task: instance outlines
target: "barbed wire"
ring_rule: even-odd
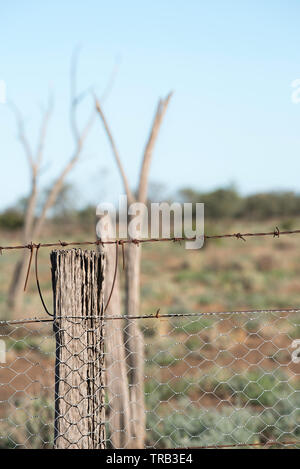
[[[118,257],[119,245],[122,249],[123,259],[123,270],[125,265],[125,261],[124,248],[125,244],[133,243],[138,246],[140,243],[157,242],[178,242],[195,240],[195,237],[191,238],[181,237],[183,238],[153,238],[141,240],[134,239],[122,240],[94,241],[67,242],[35,244],[32,241],[29,245],[0,247],[0,254],[3,250],[22,249],[30,249],[30,256],[25,283],[25,289],[28,282],[34,250],[35,250],[35,267],[37,287],[45,310],[50,317],[46,318],[40,317],[33,317],[25,319],[3,320],[0,321],[0,327],[10,327],[8,326],[36,323],[51,323],[63,318],[75,323],[85,320],[87,321],[92,319],[103,322],[114,320],[132,320],[153,319],[164,320],[180,318],[199,318],[207,316],[225,316],[255,314],[287,314],[300,313],[300,308],[261,309],[224,311],[208,311],[173,313],[161,313],[159,308],[154,314],[126,315],[119,314],[106,316],[105,313],[114,289],[116,274],[118,266]],[[89,245],[104,245],[106,244],[115,245],[116,251],[116,256],[114,276],[110,293],[106,305],[103,310],[104,316],[80,316],[71,314],[66,316],[52,316],[47,309],[43,299],[39,283],[38,274],[38,253],[40,247],[59,247]],[[270,440],[265,442],[253,443],[216,444],[194,447],[204,449],[250,447],[265,448],[275,446],[296,446],[300,445],[300,441],[276,441]],[[271,236],[278,239],[281,235],[300,234],[300,230],[293,230],[280,232],[278,226],[274,231],[270,232],[250,233],[240,233],[217,235],[204,235],[204,239],[236,238],[245,241],[247,237]],[[95,323],[99,326],[99,322]]]
[[[36,282],[41,301],[45,311],[52,319],[34,318],[10,321],[0,321],[0,325],[21,323],[30,322],[51,322],[56,319],[49,311],[46,306],[42,294],[38,277],[38,252],[40,248],[76,246],[91,245],[98,246],[107,244],[116,246],[116,258],[114,276],[110,293],[104,311],[106,311],[113,293],[118,265],[118,247],[122,246],[123,270],[125,266],[125,255],[124,248],[125,244],[136,244],[137,246],[141,243],[170,242],[195,241],[197,237],[172,237],[170,238],[125,239],[106,240],[106,241],[100,239],[93,241],[74,241],[68,242],[59,240],[59,242],[47,243],[37,243],[30,242],[29,244],[10,246],[0,246],[0,255],[5,250],[9,250],[30,249],[30,257],[25,281],[24,290],[25,292],[28,281],[34,248],[36,250],[35,263]],[[147,319],[160,318],[201,316],[201,315],[261,313],[265,312],[276,313],[287,313],[300,312],[300,309],[294,308],[286,308],[282,309],[271,309],[255,310],[212,312],[160,314],[160,309],[157,310],[155,315],[140,315],[136,316],[126,315],[109,316],[101,319],[109,320],[132,319]],[[278,238],[282,235],[300,234],[300,229],[282,231],[276,226],[273,231],[265,232],[254,232],[213,235],[203,235],[203,239],[211,239],[234,238],[246,241],[246,237],[260,237],[271,236],[274,238]],[[88,319],[86,316],[81,319]],[[76,315],[76,320],[80,318]],[[70,319],[75,317],[69,316]]]
[[[65,247],[74,246],[94,246],[118,244],[124,247],[125,244],[135,244],[137,245],[146,243],[165,242],[177,242],[194,241],[199,238],[195,237],[180,237],[156,238],[136,239],[132,238],[128,239],[119,239],[103,240],[99,239],[94,241],[72,241],[68,242],[59,240],[58,242],[36,243],[31,242],[27,244],[8,246],[0,246],[0,255],[6,250],[13,250],[28,249],[31,251],[35,248]],[[269,237],[278,238],[283,235],[300,234],[300,229],[280,231],[277,226],[273,231],[259,232],[248,232],[244,233],[240,232],[226,234],[212,235],[203,235],[201,238],[205,240],[214,239],[234,238],[246,241],[246,237]]]
[[[291,314],[300,313],[300,308],[285,308],[283,309],[261,309],[247,310],[225,311],[219,311],[176,313],[171,313],[161,314],[159,311],[154,314],[134,315],[116,315],[100,317],[98,316],[77,316],[73,315],[61,316],[56,316],[51,318],[35,317],[22,319],[8,320],[0,320],[0,326],[13,325],[29,323],[35,323],[52,322],[59,319],[90,320],[90,319],[103,321],[118,320],[128,320],[151,319],[166,319],[191,317],[197,318],[203,316],[209,316],[213,315],[217,316],[224,315],[228,316],[232,315],[261,314]]]
[[[25,292],[28,283],[33,255],[34,249],[36,250],[35,259],[35,263],[36,283],[40,298],[45,311],[48,316],[54,316],[49,311],[44,301],[38,277],[38,252],[41,247],[59,247],[91,245],[98,246],[108,244],[116,246],[116,255],[114,275],[111,289],[104,311],[106,311],[110,302],[114,290],[118,267],[118,248],[120,245],[122,249],[123,271],[125,268],[125,244],[134,244],[138,246],[140,243],[171,242],[194,241],[198,238],[196,236],[192,237],[175,237],[167,238],[125,239],[103,240],[99,239],[94,241],[74,241],[68,242],[59,240],[59,242],[47,243],[35,243],[31,242],[23,245],[7,246],[0,246],[0,254],[2,254],[4,250],[9,250],[30,249],[30,255],[24,287]],[[281,232],[277,225],[274,230],[270,232],[242,233],[239,232],[231,234],[209,235],[203,235],[202,239],[210,239],[233,238],[239,239],[246,241],[245,237],[252,237],[271,236],[274,238],[278,238],[282,235],[295,234],[300,234],[300,230],[290,230]]]

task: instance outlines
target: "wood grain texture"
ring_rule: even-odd
[[[104,311],[103,296],[104,266],[104,257],[102,253],[77,249],[70,250],[56,250],[51,252],[52,278],[55,316],[54,327],[56,338],[56,374],[55,397],[55,424],[54,447],[60,449],[64,448],[75,449],[105,449],[105,412],[104,373],[103,369],[104,359],[104,341],[103,318]]]

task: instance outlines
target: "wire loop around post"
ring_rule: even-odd
[[[40,286],[40,284],[38,276],[38,253],[40,246],[40,244],[36,245],[35,266],[35,270],[36,280],[37,287],[41,301],[45,311],[49,316],[54,317],[54,314],[51,314],[48,310],[44,301]]]

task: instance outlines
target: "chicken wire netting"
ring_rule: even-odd
[[[59,365],[65,366],[65,375],[59,379],[69,382],[64,395],[57,395],[58,380],[55,345],[57,337],[62,331],[53,332],[53,324],[49,322],[16,323],[2,322],[0,328],[0,448],[53,448],[57,417],[62,417],[72,426],[78,427],[80,438],[72,442],[68,436],[66,447],[78,447],[87,435],[96,432],[105,448],[136,447],[131,427],[139,418],[141,409],[134,415],[132,402],[136,397],[133,388],[142,390],[145,438],[144,448],[170,448],[213,447],[232,445],[247,447],[300,447],[300,317],[300,313],[245,313],[240,314],[219,314],[127,320],[106,320],[100,334],[104,335],[104,364],[100,354],[98,386],[88,384],[88,395],[82,395],[82,385],[86,375],[81,371],[88,361],[84,339],[72,336],[72,321],[67,332],[69,339],[65,344],[69,351],[74,349],[74,341],[81,345],[76,353],[80,359],[75,366],[72,357]],[[132,350],[127,344],[131,341],[143,340],[142,379],[133,386],[134,362],[131,358]],[[91,413],[89,406],[82,407],[82,400],[92,398],[95,404],[93,408],[93,428],[80,425]],[[56,399],[65,399],[67,415],[57,416]],[[99,343],[95,340],[93,352],[98,350]],[[133,323],[139,325],[138,329],[131,328]],[[89,326],[88,333],[93,335],[94,331]],[[130,421],[126,425],[126,411]],[[78,414],[78,422],[73,419]],[[82,328],[86,327],[84,318]]]

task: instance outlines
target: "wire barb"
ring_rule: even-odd
[[[63,241],[59,240],[60,245],[63,247],[69,246],[67,245],[69,244]]]
[[[112,316],[105,316],[102,318],[98,316],[71,316],[73,315],[64,316],[65,319],[70,319],[89,320],[89,319],[105,321],[116,320],[123,320],[158,319],[165,318],[163,319],[190,318],[196,318],[204,316],[228,316],[237,315],[260,314],[293,314],[300,313],[300,308],[269,309],[226,311],[215,311],[201,312],[203,311],[192,313],[193,312],[181,313],[172,313],[160,314],[160,307],[154,314],[148,315],[122,315],[120,314]],[[19,324],[35,322],[49,322],[54,321],[60,318],[60,316],[52,317],[52,319],[39,318],[35,317],[18,320],[4,320],[0,321],[0,326],[3,326],[13,324]]]
[[[246,241],[246,240],[241,233],[236,233],[235,235],[237,239],[240,239],[244,241],[245,243]]]

